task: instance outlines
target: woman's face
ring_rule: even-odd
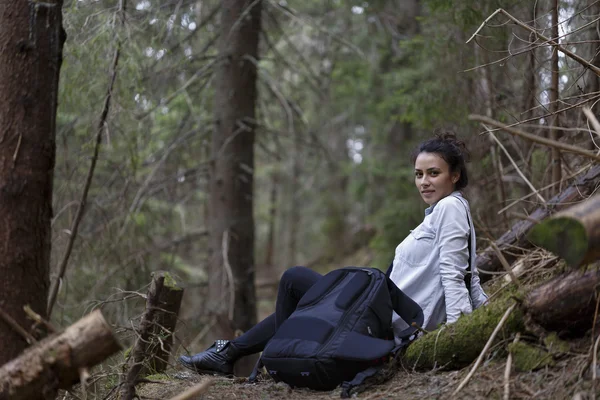
[[[459,172],[451,173],[449,164],[441,157],[435,153],[422,152],[417,157],[415,161],[415,184],[426,204],[432,205],[450,194],[454,191],[455,184],[458,180],[460,176]]]

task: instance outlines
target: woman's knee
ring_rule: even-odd
[[[313,272],[309,268],[302,266],[295,266],[287,269],[282,275],[280,281],[280,285],[286,285],[291,283],[306,275],[307,274],[307,270]]]

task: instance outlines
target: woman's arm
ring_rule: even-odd
[[[432,214],[432,224],[437,231],[439,250],[439,266],[442,285],[444,289],[447,319],[448,324],[454,322],[463,314],[472,313],[472,307],[468,291],[464,282],[469,262],[468,239],[470,230],[464,205],[456,198],[449,196],[439,201]]]

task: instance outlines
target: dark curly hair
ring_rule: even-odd
[[[466,167],[466,163],[469,162],[470,155],[464,142],[458,139],[454,133],[449,131],[437,132],[434,137],[419,144],[412,154],[412,162],[414,164],[418,155],[424,152],[438,154],[449,165],[451,173],[460,172],[459,180],[455,184],[455,190],[463,190],[468,184],[468,176]]]

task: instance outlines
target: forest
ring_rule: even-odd
[[[600,121],[600,0],[371,0],[48,0],[0,1],[0,244],[0,400],[9,399],[313,399],[340,397],[339,389],[324,393],[286,387],[263,378],[256,386],[244,383],[257,357],[237,363],[235,379],[209,378],[190,373],[176,363],[177,356],[201,351],[218,339],[237,337],[273,312],[280,277],[289,267],[303,265],[323,274],[343,266],[367,266],[387,270],[396,247],[423,218],[425,206],[415,186],[411,155],[417,144],[439,132],[454,132],[470,149],[468,198],[477,235],[477,266],[491,305],[417,341],[374,380],[353,395],[359,398],[515,398],[589,399],[597,397],[600,293]]]

